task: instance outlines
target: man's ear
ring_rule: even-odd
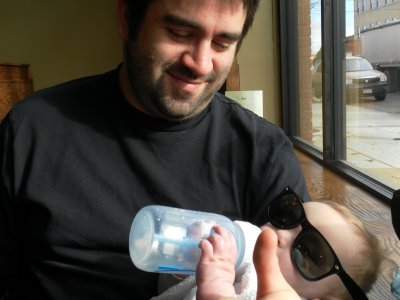
[[[127,41],[129,34],[128,17],[127,6],[126,8],[125,0],[117,0],[117,7],[119,26],[119,33],[120,37],[123,41]]]

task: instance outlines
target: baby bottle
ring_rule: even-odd
[[[253,249],[257,238],[261,230],[250,223],[241,221],[232,221],[224,216],[216,214],[156,205],[151,205],[143,208],[139,211],[132,222],[129,239],[129,249],[131,258],[135,266],[142,270],[150,272],[185,274],[194,274],[197,266],[201,251],[198,245],[201,240],[210,236],[213,225],[219,225],[229,230],[233,235],[237,244],[237,259],[235,267],[237,269],[241,267],[246,262],[252,261]]]

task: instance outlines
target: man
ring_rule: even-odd
[[[76,80],[40,91],[15,106],[1,125],[0,272],[0,295],[7,293],[11,299],[147,299],[157,294],[157,274],[143,272],[135,268],[129,258],[128,239],[131,222],[137,211],[145,205],[158,204],[219,213],[234,219],[244,219],[259,225],[265,223],[267,206],[288,184],[307,199],[306,185],[290,142],[280,129],[216,92],[225,80],[239,46],[250,26],[259,0],[134,0],[118,0],[119,30],[124,43],[124,63],[115,70],[104,74]]]

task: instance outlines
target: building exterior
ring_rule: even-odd
[[[346,53],[365,57],[376,69],[385,73],[387,77],[388,87],[388,92],[396,92],[400,90],[400,0],[354,0],[354,36],[346,37]]]
[[[400,19],[400,0],[354,0],[354,30],[356,38],[360,38],[361,31],[369,28],[379,26],[387,23],[399,21]]]

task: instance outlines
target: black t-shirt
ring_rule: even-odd
[[[259,226],[267,222],[266,211],[269,202],[274,200],[288,184],[307,200],[308,196],[303,176],[289,140],[280,129],[220,94],[216,95],[205,111],[191,120],[180,122],[167,122],[152,118],[137,111],[124,99],[118,85],[118,70],[103,74],[76,80],[40,91],[15,105],[1,125],[0,146],[1,187],[0,202],[0,295],[9,289],[12,299],[114,299],[147,299],[156,294],[157,274],[143,272],[135,268],[129,257],[128,240],[131,222],[139,209],[152,203],[222,214],[232,219],[247,220]]]

